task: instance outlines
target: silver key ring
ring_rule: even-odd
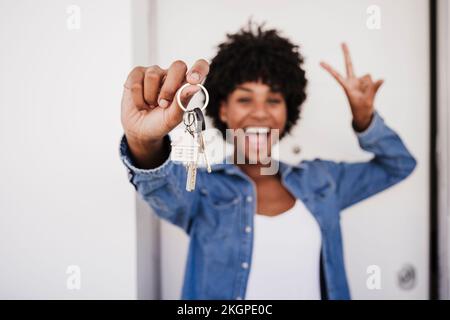
[[[180,98],[181,93],[183,89],[192,84],[188,83],[186,83],[179,89],[176,95],[177,102],[180,108],[185,112],[187,111],[187,108],[183,106],[183,105]],[[195,84],[200,87],[204,93],[205,97],[205,101],[203,106],[200,109],[203,111],[207,106],[209,102],[209,96],[208,92],[205,87],[201,84]]]

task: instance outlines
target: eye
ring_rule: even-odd
[[[268,103],[273,105],[274,104],[278,104],[282,103],[282,100],[278,98],[270,98],[269,100],[268,98]]]
[[[251,101],[251,100],[250,98],[242,97],[240,98],[239,99],[238,97],[237,102],[242,103],[244,104],[252,102]]]

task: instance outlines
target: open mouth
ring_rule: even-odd
[[[262,127],[250,126],[245,128],[244,129],[245,133],[248,134],[267,134],[270,132],[270,128],[268,127]]]
[[[246,142],[248,145],[250,150],[253,151],[258,151],[264,147],[266,151],[269,144],[269,142],[270,132],[271,128],[264,126],[249,126],[244,128],[246,138]]]

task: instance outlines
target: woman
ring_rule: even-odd
[[[372,161],[356,163],[339,163],[321,160],[303,161],[295,167],[279,162],[279,171],[273,175],[260,174],[265,164],[258,160],[256,164],[240,163],[224,163],[213,165],[211,174],[202,169],[198,171],[197,186],[193,192],[185,191],[186,171],[184,167],[169,160],[171,147],[168,133],[181,122],[183,113],[174,98],[177,91],[184,83],[198,84],[204,81],[210,95],[210,104],[206,110],[215,125],[225,135],[225,129],[243,129],[249,131],[246,141],[235,144],[235,155],[240,152],[248,159],[260,149],[273,143],[269,135],[252,139],[251,132],[262,130],[279,130],[281,137],[290,130],[299,118],[300,107],[305,99],[306,74],[301,67],[303,60],[296,46],[273,30],[249,29],[228,36],[209,66],[205,60],[198,60],[189,71],[183,61],[174,61],[166,71],[158,66],[134,68],[125,83],[122,104],[122,119],[125,135],[121,143],[121,156],[130,173],[130,180],[141,195],[159,216],[182,228],[190,237],[190,243],[182,299],[350,299],[344,265],[340,223],[340,211],[355,203],[387,188],[407,177],[415,169],[416,162],[395,132],[385,125],[383,120],[374,108],[375,96],[383,81],[373,81],[370,76],[355,77],[347,45],[343,45],[347,76],[341,75],[326,63],[320,63],[341,85],[347,95],[353,117],[352,125],[361,148],[374,154]],[[180,94],[185,105],[197,90],[198,86],[189,86]]]

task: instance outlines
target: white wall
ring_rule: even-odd
[[[136,270],[136,231],[134,191],[127,181],[126,173],[118,157],[118,144],[122,131],[120,121],[120,102],[122,86],[131,67],[135,63],[132,50],[132,24],[131,1],[81,0],[68,1],[44,0],[2,0],[0,4],[0,263],[0,298],[14,299],[73,298],[119,298],[132,299],[137,297]],[[81,8],[81,29],[68,31],[66,8],[73,3]],[[78,265],[81,269],[81,290],[68,290],[66,268],[70,265]]]
[[[370,72],[387,80],[377,100],[377,107],[390,125],[397,129],[419,161],[418,169],[406,182],[345,212],[343,222],[347,266],[354,298],[426,298],[428,282],[428,14],[427,0],[279,1],[173,1],[131,0],[116,2],[106,1],[2,0],[0,7],[0,298],[59,298],[70,299],[86,298],[175,298],[179,297],[185,261],[187,238],[172,226],[163,222],[159,244],[159,228],[146,205],[140,201],[135,215],[135,195],[118,156],[118,141],[122,132],[120,121],[120,100],[123,83],[132,66],[159,63],[166,67],[175,59],[182,59],[191,64],[199,57],[210,58],[226,32],[236,31],[252,15],[256,21],[266,20],[302,46],[310,81],[309,96],[300,125],[292,138],[287,138],[283,145],[284,160],[293,161],[314,157],[354,160],[368,158],[357,147],[349,125],[349,113],[344,96],[333,80],[318,67],[318,61],[323,58],[343,70],[339,41],[348,40],[357,73]],[[412,291],[402,291],[396,284],[398,271],[404,263],[412,263],[417,269],[418,283]],[[367,264],[379,264],[383,271],[383,291],[368,291],[365,286]],[[377,31],[365,29],[366,7],[376,3],[382,8],[382,29]],[[68,290],[66,269],[70,264],[81,267],[81,290]],[[75,4],[81,8],[81,30],[68,30],[66,7]],[[300,155],[291,154],[292,147],[298,145],[303,149]],[[157,10],[148,21],[149,11]]]

